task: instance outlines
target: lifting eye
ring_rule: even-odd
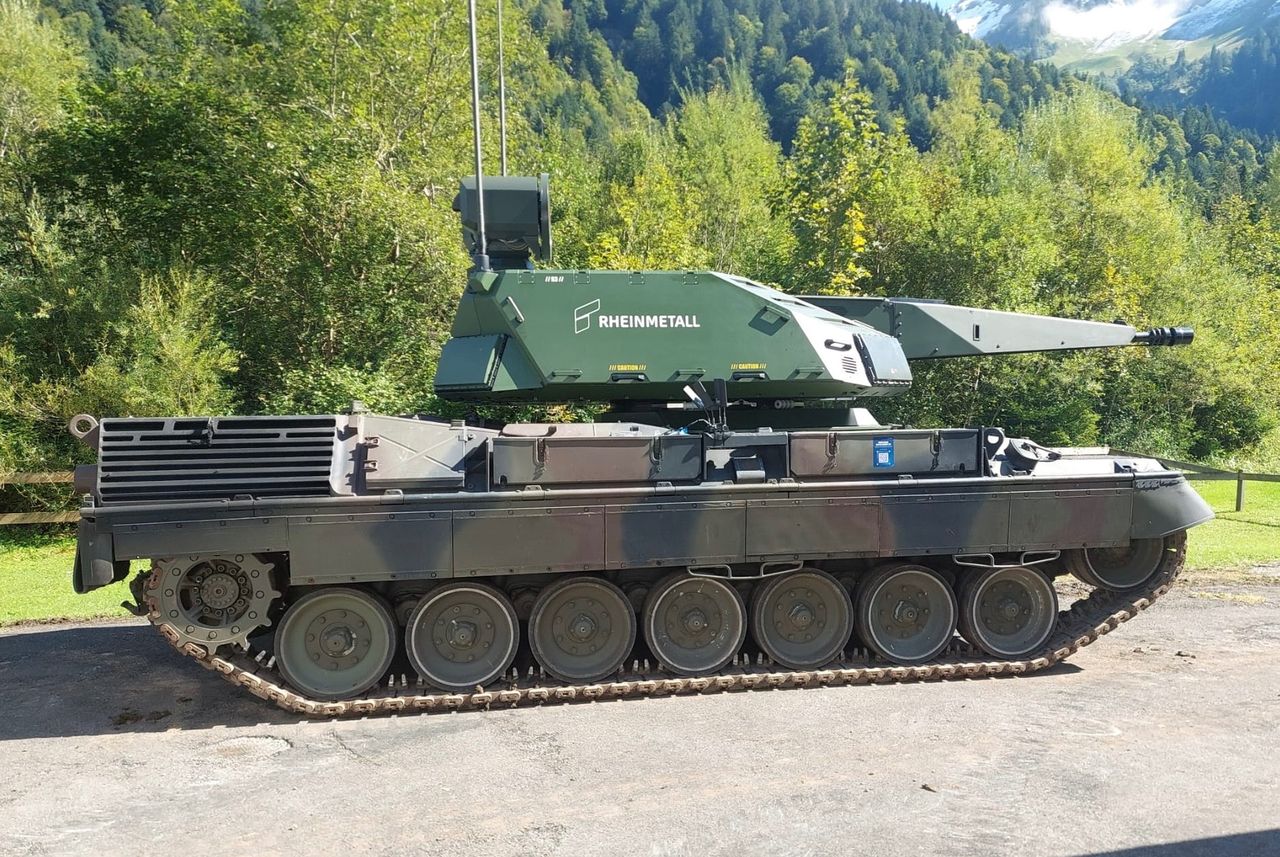
[[[846,352],[852,349],[852,345],[847,343],[843,343],[832,339],[828,339],[823,343],[826,348],[840,352]]]

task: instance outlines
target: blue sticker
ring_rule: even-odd
[[[894,438],[890,437],[873,438],[873,466],[876,468],[892,468],[894,465]]]

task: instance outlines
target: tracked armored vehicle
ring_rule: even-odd
[[[859,404],[909,389],[912,360],[1051,350],[1187,343],[1192,332],[1032,316],[900,299],[795,297],[739,277],[706,271],[650,272],[532,269],[550,254],[549,187],[545,176],[465,180],[456,202],[475,259],[434,384],[441,398],[479,403],[604,402],[608,407],[594,423],[490,425],[364,412],[306,416],[74,419],[71,431],[98,451],[98,463],[76,471],[84,495],[73,584],[80,593],[126,578],[135,559],[151,566],[132,581],[139,608],[174,646],[239,686],[291,710],[324,716],[735,689],[1019,673],[1054,664],[1144,608],[1170,585],[1183,563],[1186,530],[1212,516],[1181,475],[1147,459],[1043,447],[991,427],[922,430],[879,425]],[[1060,613],[1053,578],[1069,572],[1093,591]]]

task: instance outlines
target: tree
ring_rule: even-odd
[[[0,95],[0,164],[22,156],[29,141],[42,130],[55,124],[63,117],[66,104],[74,97],[76,84],[85,63],[64,35],[59,22],[46,22],[29,0],[0,0]]]
[[[675,147],[674,155],[681,184],[687,187],[695,215],[694,240],[706,251],[709,265],[716,270],[767,279],[777,273],[787,245],[787,230],[775,217],[770,204],[779,191],[781,179],[781,149],[768,136],[767,117],[746,76],[739,70],[730,77],[730,85],[699,94],[685,94],[681,109],[668,125]]]
[[[870,273],[861,263],[868,241],[864,202],[883,179],[889,141],[877,122],[870,95],[849,76],[817,115],[801,121],[794,148],[784,170],[784,192],[778,207],[790,220],[794,238],[794,248],[785,283],[792,290],[831,294],[850,294]]]

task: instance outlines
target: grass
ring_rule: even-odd
[[[0,531],[0,626],[18,622],[128,616],[119,603],[130,598],[126,583],[114,584],[85,595],[75,595],[70,581],[75,552],[75,538],[64,531],[36,532],[13,526]],[[1191,531],[1189,542],[1189,567],[1205,572],[1198,578],[1233,580],[1232,574],[1256,565],[1280,562],[1280,483],[1246,483],[1244,511],[1234,512],[1235,482],[1194,482],[1195,486],[1219,516],[1214,520]]]
[[[1280,483],[1250,482],[1245,484],[1244,509],[1238,513],[1234,511],[1236,483],[1229,481],[1193,482],[1195,488],[1214,510],[1217,518],[1191,530],[1188,541],[1188,566],[1194,569],[1241,569],[1256,565],[1280,562]]]
[[[129,615],[120,605],[120,601],[131,600],[126,582],[122,582],[79,596],[72,589],[71,572],[75,555],[75,537],[62,532],[42,533],[14,532],[25,528],[7,526],[0,536],[0,626],[23,621],[45,621],[57,619],[81,619],[103,617],[121,617]]]

